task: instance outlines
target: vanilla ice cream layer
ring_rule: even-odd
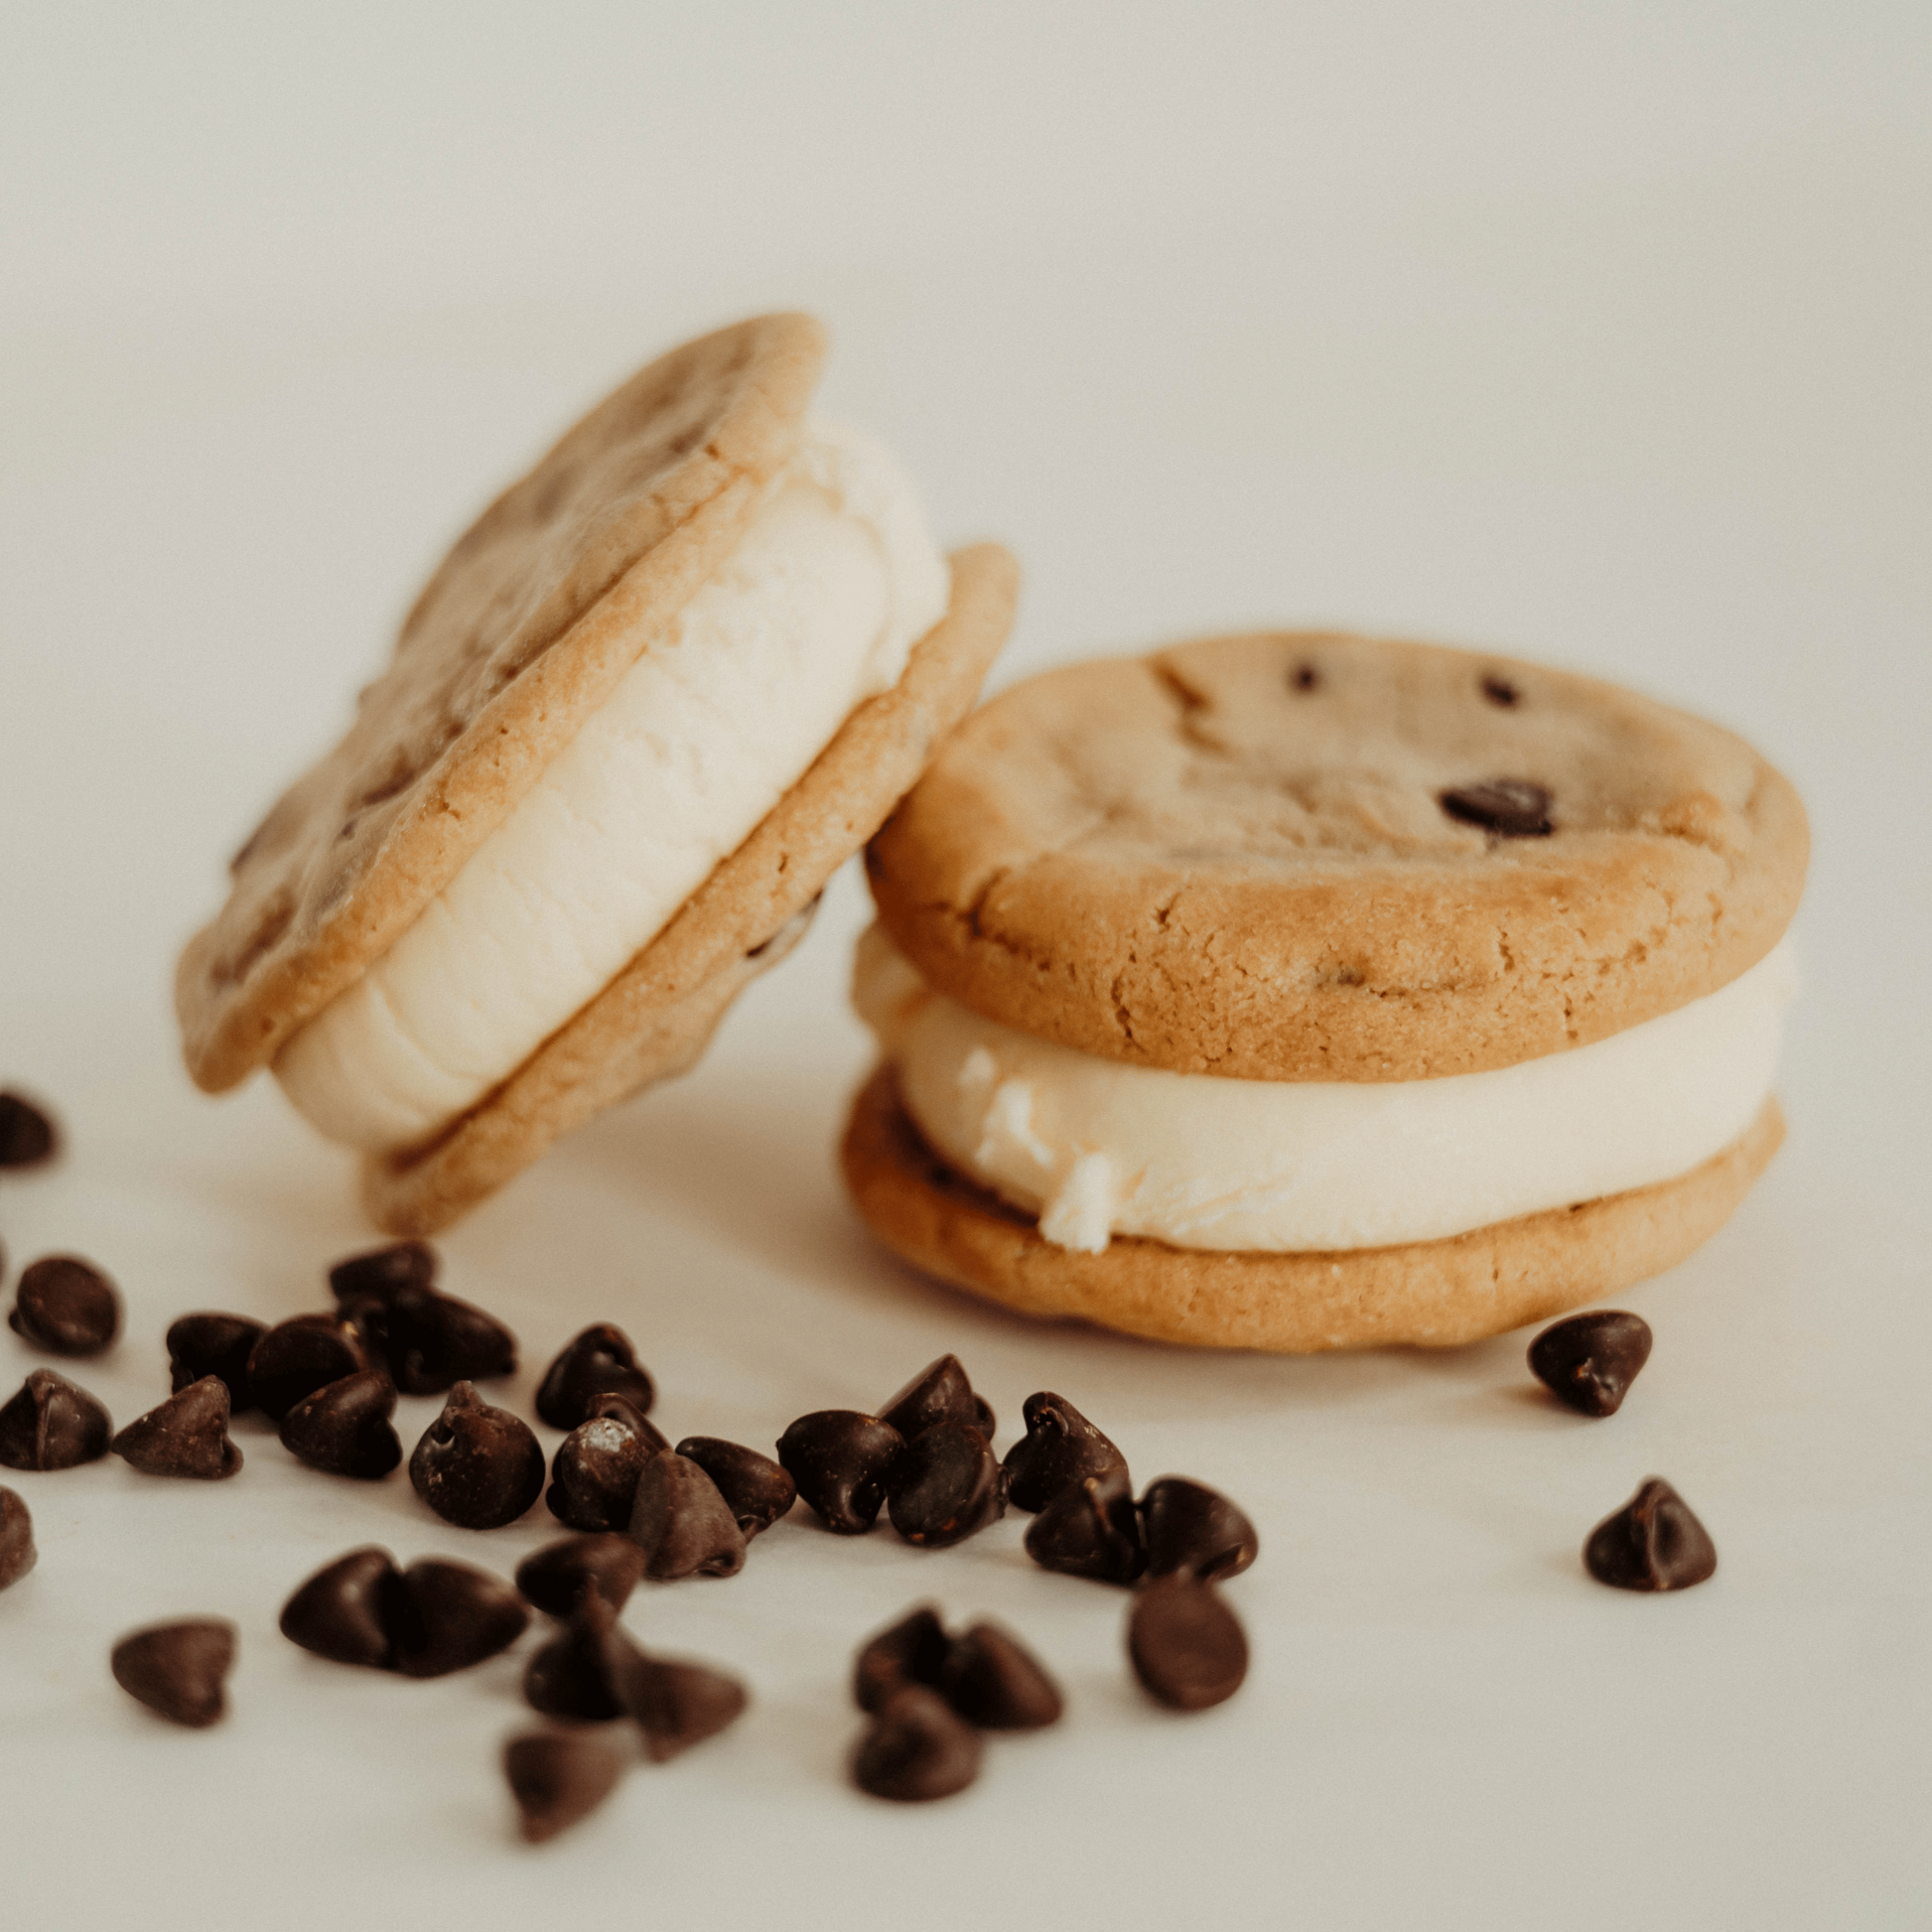
[[[932,991],[876,926],[861,940],[854,1000],[897,1070],[902,1103],[929,1143],[957,1169],[1016,1206],[1038,1214],[1041,1235],[1062,1248],[1101,1253],[1114,1233],[1150,1237],[1180,1248],[1274,1252],[1347,1250],[1429,1240],[1669,1179],[1689,1172],[1742,1136],[1771,1090],[1795,971],[1788,940],[1730,985],[1681,1009],[1589,1044],[1497,1070],[1394,1083],[1260,1081],[1128,1066],[1030,1036],[978,1016]]]
[[[814,420],[795,459],[775,481],[730,560],[688,603],[668,639],[646,650],[520,802],[385,956],[287,1042],[274,1072],[296,1106],[330,1138],[375,1153],[417,1146],[472,1107],[614,978],[799,779],[857,704],[897,682],[913,643],[945,614],[951,581],[907,478],[879,444],[843,428]]]

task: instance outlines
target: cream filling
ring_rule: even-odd
[[[951,581],[908,480],[883,447],[849,430],[815,420],[728,562],[689,602],[669,639],[642,655],[523,799],[391,949],[284,1045],[273,1070],[294,1104],[328,1137],[373,1153],[417,1146],[474,1105],[606,986],[798,780],[856,705],[897,682],[913,643],[945,614]]]
[[[876,926],[860,941],[854,1001],[897,1070],[902,1102],[929,1143],[960,1171],[1038,1219],[1042,1236],[1064,1249],[1102,1253],[1115,1232],[1188,1248],[1285,1252],[1358,1249],[1429,1240],[1661,1181],[1689,1172],[1741,1137],[1769,1096],[1796,975],[1788,939],[1728,987],[1595,1043],[1491,1071],[1397,1083],[1245,1080],[1130,1066],[1047,1042],[984,1019],[932,991]]]

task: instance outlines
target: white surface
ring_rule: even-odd
[[[1041,1233],[1063,1247],[1103,1253],[1115,1231],[1204,1250],[1341,1250],[1438,1239],[1505,1220],[1685,1175],[1743,1136],[1771,1092],[1796,971],[1788,939],[1729,985],[1674,1011],[1579,1048],[1481,1072],[1409,1082],[1274,1081],[1182,1073],[1114,1061],[1016,1032],[934,993],[875,925],[861,942],[854,998],[897,1067],[903,1106],[939,1154],[1014,1204],[1039,1213]]]
[[[448,1241],[450,1283],[518,1327],[532,1374],[582,1321],[621,1321],[660,1378],[665,1426],[766,1441],[803,1408],[872,1401],[953,1346],[1011,1425],[1032,1388],[1057,1387],[1118,1436],[1141,1477],[1176,1468],[1225,1485],[1255,1512],[1265,1554],[1230,1592],[1256,1644],[1250,1685],[1219,1714],[1169,1719],[1125,1681],[1118,1595],[1031,1568],[1013,1519],[953,1554],[774,1531],[737,1581],[646,1590],[628,1619],[640,1636],[743,1669],[757,1702],[731,1736],[629,1780],[599,1819],[537,1856],[511,1842],[491,1753],[519,1720],[514,1663],[420,1687],[313,1663],[273,1632],[286,1590],[351,1541],[474,1556],[505,1573],[544,1527],[470,1538],[428,1519],[402,1482],[352,1489],[295,1467],[254,1424],[233,1483],[164,1488],[115,1464],[11,1480],[36,1512],[41,1568],[0,1599],[0,1844],[7,1924],[205,1926],[562,1922],[602,1907],[642,1923],[1417,1927],[1904,1927],[1928,1920],[1928,1480],[1927,810],[1929,22],[1923,6],[1371,5],[1322,8],[646,8],[15,9],[0,77],[0,1062],[59,1103],[73,1151],[56,1173],[0,1183],[8,1254],[78,1247],[123,1282],[130,1327],[113,1360],[78,1372],[124,1421],[162,1392],[160,1333],[187,1307],[311,1307],[323,1263],[360,1242],[348,1173],[263,1082],[220,1104],[195,1095],[174,1059],[168,966],[257,810],[340,726],[422,573],[502,479],[645,353],[758,305],[806,303],[835,328],[827,405],[884,435],[925,488],[941,538],[1005,537],[1029,570],[1021,626],[1001,672],[1247,621],[1345,621],[1490,644],[1630,681],[1744,730],[1796,777],[1818,835],[1780,1162],[1718,1241],[1627,1301],[1656,1324],[1657,1352],[1619,1418],[1587,1423],[1541,1401],[1513,1336],[1451,1355],[1306,1361],[1191,1355],[1014,1321],[913,1281],[867,1245],[830,1178],[829,1145],[867,1049],[842,988],[862,898],[848,874],[799,955],[751,990],[698,1074],[582,1134]],[[841,1782],[852,1644],[917,1594],[1007,1617],[1065,1678],[1071,1709],[1057,1732],[995,1745],[970,1795],[917,1813],[870,1805]],[[142,1619],[204,1609],[242,1624],[232,1720],[201,1736],[150,1724],[106,1679],[109,1639]],[[1652,1470],[1674,1480],[1714,1531],[1723,1568],[1681,1599],[1616,1595],[1582,1577],[1583,1535]],[[8,1385],[36,1359],[0,1332]]]
[[[951,578],[905,472],[877,440],[818,421],[739,542],[655,645],[643,652],[517,804],[386,953],[285,1044],[273,1073],[300,1111],[334,1141],[375,1153],[421,1145],[483,1096],[609,984],[794,784],[858,704],[897,682],[914,643],[946,614]]]

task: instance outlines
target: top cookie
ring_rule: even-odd
[[[1005,692],[962,726],[867,851],[881,921],[930,985],[975,1011],[1034,1035],[1128,1063],[1253,1079],[1404,1081],[1497,1068],[1598,1039],[1723,987],[1771,949],[1797,906],[1809,851],[1805,814],[1790,783],[1730,732],[1608,684],[1492,655],[1343,634],[1275,632],[1217,638],[1050,671]]]
[[[177,1003],[191,1074],[212,1092],[239,1082],[385,951],[503,819],[633,661],[738,544],[765,484],[792,453],[824,355],[824,333],[811,317],[775,314],[691,342],[643,369],[579,423],[463,535],[407,617],[391,666],[362,693],[348,735],[281,798],[232,863],[233,891],[218,917],[190,943],[177,974]]]

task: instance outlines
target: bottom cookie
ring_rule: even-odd
[[[928,1146],[900,1105],[892,1069],[882,1065],[857,1095],[841,1151],[845,1180],[865,1221],[887,1246],[924,1272],[1030,1314],[1071,1317],[1165,1341],[1296,1353],[1395,1344],[1450,1346],[1507,1330],[1609,1296],[1678,1263],[1718,1230],[1760,1174],[1784,1138],[1783,1117],[1771,1099],[1739,1141],[1686,1174],[1658,1184],[1483,1227],[1455,1237],[1369,1250],[1282,1253],[1188,1250],[1138,1237],[1118,1237],[1099,1255],[1060,1249],[1041,1238],[1035,1220],[954,1171]]]

